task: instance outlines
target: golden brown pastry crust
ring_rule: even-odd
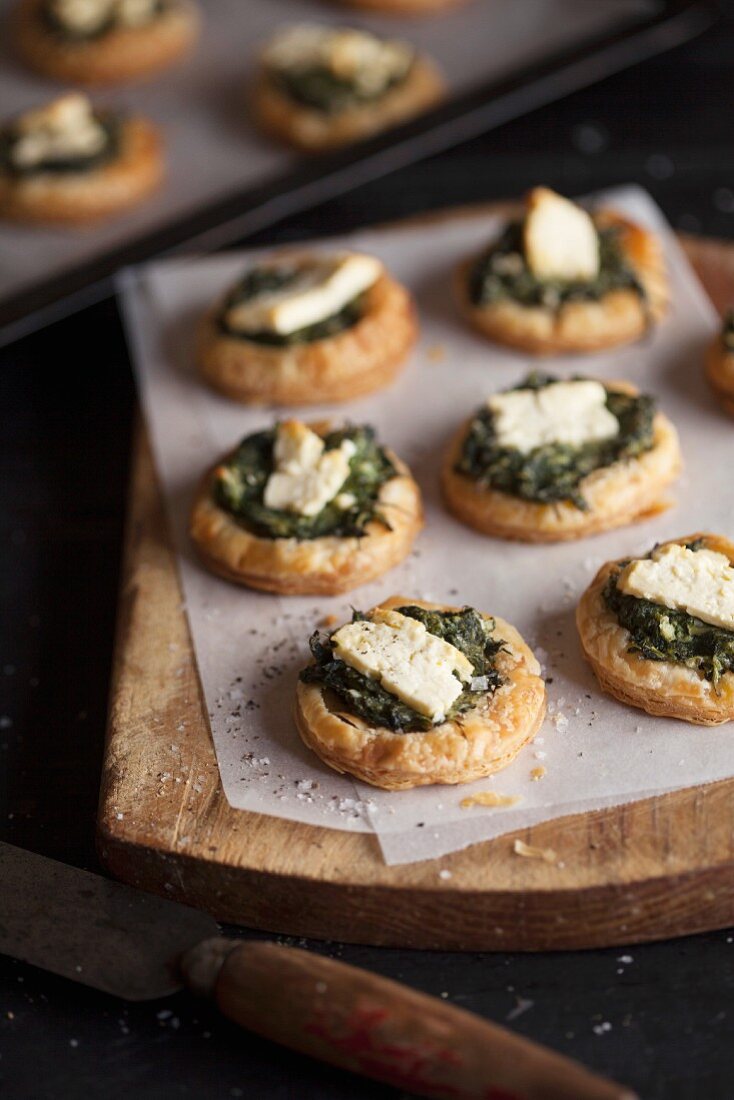
[[[92,41],[68,42],[61,40],[46,29],[38,14],[43,0],[23,0],[16,13],[16,44],[20,56],[33,69],[58,80],[86,86],[98,86],[142,78],[168,67],[188,52],[198,37],[200,24],[198,8],[191,0],[182,0],[170,11],[146,26],[135,28],[118,28]]]
[[[468,276],[478,257],[474,257],[458,266],[456,291],[461,312],[476,329],[495,342],[537,355],[547,355],[594,351],[637,340],[662,319],[668,305],[668,283],[663,255],[658,239],[654,234],[611,211],[601,211],[594,219],[599,228],[615,226],[620,228],[622,247],[647,295],[645,301],[633,290],[614,290],[598,301],[572,301],[555,310],[543,306],[531,307],[509,300],[482,307],[473,306],[468,293]]]
[[[89,171],[62,174],[40,173],[32,177],[19,178],[0,172],[0,216],[14,221],[67,224],[84,223],[112,216],[140,202],[158,187],[164,175],[164,162],[160,137],[154,125],[145,118],[135,116],[123,121],[119,153],[114,159]]]
[[[228,335],[220,330],[217,320],[222,308],[219,301],[205,316],[198,333],[197,360],[201,374],[217,390],[242,403],[286,405],[345,401],[372,392],[389,384],[399,371],[415,341],[417,333],[416,313],[409,291],[387,274],[383,274],[366,293],[364,314],[354,325],[329,338],[289,347],[275,347]]]
[[[723,342],[720,333],[709,347],[705,362],[705,371],[708,382],[723,407],[730,415],[734,415],[734,352],[727,349]]]
[[[255,86],[252,99],[256,120],[265,131],[305,152],[319,152],[350,144],[392,127],[427,110],[445,96],[445,83],[437,66],[428,57],[417,57],[405,80],[374,102],[330,114],[297,104],[275,87],[265,71],[261,71]]]
[[[576,620],[585,656],[591,665],[603,690],[625,703],[643,709],[649,714],[676,718],[700,725],[717,725],[734,719],[734,674],[725,672],[716,688],[695,670],[673,662],[646,660],[636,653],[628,652],[629,634],[619,623],[616,616],[607,606],[603,598],[603,590],[617,562],[607,562],[600,570],[592,583],[582,596],[576,612]],[[704,540],[706,548],[723,553],[734,563],[734,543],[723,537],[699,532],[664,543],[684,543],[700,539]]]
[[[495,489],[483,487],[455,470],[470,422],[466,422],[454,438],[447,452],[442,473],[444,498],[450,511],[462,522],[484,534],[527,542],[552,542],[583,538],[615,527],[640,521],[667,509],[673,503],[662,496],[664,489],[680,474],[681,458],[677,432],[666,416],[658,411],[653,421],[654,443],[653,448],[638,457],[621,461],[593,472],[581,483],[580,488],[589,505],[588,511],[582,511],[569,502],[546,504],[526,501]],[[636,394],[636,387],[622,382],[604,382],[609,389]]]
[[[335,595],[349,591],[383,574],[405,558],[424,522],[420,491],[409,470],[393,453],[385,449],[399,474],[382,485],[378,494],[379,510],[391,524],[391,530],[372,520],[362,538],[331,536],[308,540],[263,538],[249,532],[213,500],[214,469],[204,477],[191,512],[190,533],[200,558],[207,568],[228,580],[254,588],[283,595]],[[309,426],[323,436],[330,427],[322,422]]]
[[[458,784],[482,778],[509,765],[524,745],[536,735],[545,717],[545,687],[537,660],[514,627],[496,617],[496,634],[507,643],[497,658],[497,667],[506,682],[493,694],[457,719],[443,723],[426,732],[396,733],[383,727],[374,727],[346,709],[336,695],[317,684],[298,683],[295,710],[297,728],[304,743],[335,771],[347,772],[372,785],[392,791],[439,783]],[[408,605],[441,610],[460,610],[453,607],[394,595],[378,605],[387,609]]]

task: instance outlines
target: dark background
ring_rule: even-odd
[[[0,534],[0,838],[88,868],[95,868],[94,823],[104,730],[134,396],[130,369],[115,306],[107,302],[0,351],[0,478],[3,500]],[[695,41],[427,162],[402,171],[259,235],[263,244],[319,235],[451,204],[513,196],[539,181],[570,194],[634,180],[649,189],[675,226],[689,232],[734,237],[733,23],[725,20]],[[318,944],[310,947],[404,981],[500,1022],[513,1015],[511,1026],[630,1084],[647,1100],[714,1100],[734,1097],[734,1008],[731,997],[734,960],[732,935],[720,933],[631,949],[545,955],[427,953]],[[10,1100],[65,1098],[294,1098],[395,1098],[396,1092],[314,1064],[238,1031],[186,996],[132,1007],[0,957],[0,1095]]]

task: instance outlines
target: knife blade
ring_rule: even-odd
[[[421,1096],[458,1100],[635,1100],[634,1093],[570,1060],[468,1012],[379,976],[309,952],[270,943],[228,939],[219,935],[216,921],[198,911],[0,842],[0,952],[130,1001],[160,998],[186,987],[215,1001],[222,1013],[246,1029],[308,1055]]]
[[[177,960],[194,945],[220,932],[214,919],[198,911],[4,843],[0,843],[0,952],[73,980],[130,1001],[154,999],[174,993],[184,987]]]

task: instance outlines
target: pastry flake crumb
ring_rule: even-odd
[[[327,614],[320,619],[318,625],[322,627],[330,627],[335,625],[339,620],[337,615],[333,614]]]
[[[517,795],[504,795],[494,791],[483,791],[466,797],[461,800],[460,806],[463,808],[469,808],[475,805],[500,808],[512,806],[521,801],[521,796]]]
[[[531,769],[530,775],[532,781],[536,782],[546,775],[546,770],[545,766],[541,765]]]
[[[555,864],[557,861],[557,855],[554,849],[550,848],[543,848],[538,846],[530,845],[519,839],[516,839],[513,844],[513,849],[515,854],[526,858],[536,859]]]

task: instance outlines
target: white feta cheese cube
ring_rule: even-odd
[[[463,689],[463,684],[471,681],[474,673],[472,664],[458,648],[430,633],[422,623],[394,611],[377,609],[370,619],[347,624],[333,635],[336,656],[365,675],[378,680],[384,688],[409,706],[435,723],[441,722]]]
[[[536,188],[530,193],[524,228],[524,248],[527,265],[538,279],[551,279],[591,281],[598,276],[600,265],[598,233],[591,217],[585,210],[547,188]]]
[[[617,587],[625,594],[644,599],[671,609],[685,612],[707,623],[734,632],[734,570],[726,555],[706,549],[694,551],[678,544],[671,544],[654,551],[651,558],[633,561],[621,572]]]
[[[540,446],[556,443],[580,446],[586,443],[612,438],[619,433],[619,421],[606,407],[607,393],[602,384],[592,379],[554,383],[536,390],[522,389],[493,395],[486,402],[494,418],[497,445],[527,453]]]

